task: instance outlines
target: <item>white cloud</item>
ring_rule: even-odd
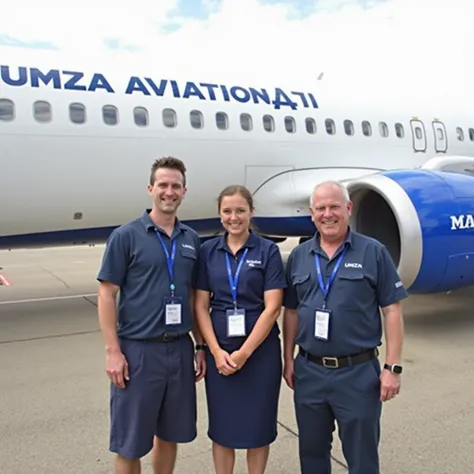
[[[132,2],[121,0],[83,0],[75,2],[68,2],[64,7],[56,0],[43,0],[37,3],[30,0],[31,4],[23,5],[18,7],[12,6],[3,10],[0,16],[0,34],[5,34],[20,40],[30,42],[37,41],[54,43],[61,50],[84,52],[93,52],[102,48],[104,38],[119,38],[122,43],[136,46],[147,45],[146,41],[160,40],[156,34],[156,25],[166,20],[166,15],[177,6],[179,0],[167,0],[136,2],[135,9]]]
[[[133,67],[134,59],[150,69],[162,70],[167,61],[185,64],[190,76],[197,70],[206,72],[205,77],[220,76],[247,77],[250,82],[258,83],[268,78],[281,82],[293,76],[301,83],[313,84],[320,71],[325,71],[325,80],[342,81],[359,87],[368,77],[382,89],[395,80],[405,81],[408,88],[427,87],[430,83],[465,82],[474,76],[474,1],[467,0],[390,0],[373,3],[371,7],[358,5],[355,1],[314,0],[320,9],[303,18],[294,14],[296,10],[286,3],[265,5],[256,0],[223,0],[219,7],[216,0],[206,0],[211,12],[206,21],[176,17],[170,22],[181,27],[175,31],[166,33],[167,15],[176,8],[178,0],[166,0],[139,2],[85,0],[59,8],[54,1],[37,3],[32,6],[4,9],[0,18],[0,33],[24,41],[52,42],[62,50],[83,54],[103,54],[106,50],[104,38],[113,39],[124,45],[139,48],[143,53],[132,56],[125,52],[107,53],[108,57],[122,61],[123,67]],[[327,7],[338,5],[337,9]]]

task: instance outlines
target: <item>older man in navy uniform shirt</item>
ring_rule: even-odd
[[[400,301],[408,296],[386,247],[375,240],[352,231],[349,226],[352,205],[346,188],[338,182],[324,182],[316,187],[312,195],[310,210],[317,231],[313,238],[296,247],[289,256],[287,267],[288,286],[284,299],[284,377],[287,384],[294,389],[294,401],[299,434],[299,453],[302,474],[331,474],[330,455],[335,419],[338,424],[342,447],[351,474],[380,474],[378,450],[382,402],[394,398],[400,391],[401,357],[404,327]],[[382,369],[377,357],[382,335],[382,325],[379,307],[384,315],[386,343],[386,362]],[[299,346],[298,355],[294,358],[295,343]]]

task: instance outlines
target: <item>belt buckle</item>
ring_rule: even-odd
[[[173,337],[173,336],[166,333],[163,336],[163,342],[168,342],[172,341]]]
[[[322,357],[323,366],[327,368],[337,368],[339,367],[338,358],[336,357]]]

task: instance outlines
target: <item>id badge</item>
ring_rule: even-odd
[[[165,297],[165,325],[180,325],[182,322],[182,301],[181,297]]]
[[[227,311],[227,337],[241,337],[246,335],[245,320],[245,309],[232,309]]]
[[[329,336],[329,324],[331,311],[324,309],[317,309],[315,313],[315,327],[314,334],[315,338],[324,340],[328,340]]]

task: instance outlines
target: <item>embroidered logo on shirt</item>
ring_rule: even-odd
[[[359,263],[345,263],[345,268],[357,268],[361,269],[363,268],[361,264]]]
[[[250,260],[248,259],[246,260],[247,266],[252,267],[261,266],[262,264],[263,263],[259,260]]]
[[[192,246],[188,244],[182,244],[182,247],[185,248],[195,251],[195,248]]]
[[[403,285],[402,281],[399,281],[395,283],[395,287],[398,288],[402,287]]]

